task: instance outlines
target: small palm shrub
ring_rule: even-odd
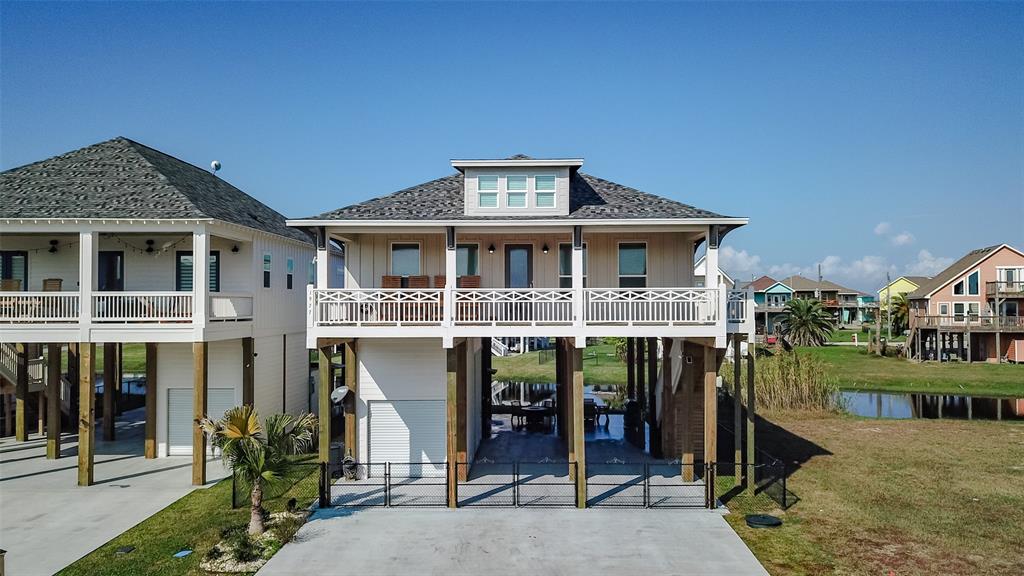
[[[812,299],[793,299],[786,303],[781,320],[782,332],[786,339],[794,346],[821,346],[828,342],[835,327],[831,314],[823,307],[820,301]]]

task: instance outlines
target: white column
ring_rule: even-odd
[[[330,288],[330,268],[329,239],[326,227],[322,227],[317,230],[316,276],[316,288],[321,289]]]
[[[457,278],[457,253],[456,232],[454,227],[449,227],[446,231],[445,274],[445,282],[443,300],[443,310],[442,325],[451,327],[454,323],[454,312],[455,308],[454,303],[455,289]]]
[[[357,239],[354,237],[345,241],[344,246],[344,280],[343,287],[347,289],[357,289],[363,287],[360,283],[360,247]],[[366,288],[372,288],[373,277],[368,279]]]
[[[574,314],[574,326],[579,327],[584,327],[585,304],[584,297],[584,254],[582,238],[582,227],[578,227],[578,231],[574,228],[572,232],[573,237],[571,258],[572,257],[571,269],[572,275],[573,304]]]
[[[720,281],[717,238],[712,238],[713,234],[712,228],[709,226],[706,240],[705,275],[705,285],[710,288],[717,287]]]
[[[193,236],[193,324],[196,331],[196,338],[198,342],[204,339],[202,332],[205,328],[207,323],[207,314],[209,291],[209,237],[204,225],[194,229]]]
[[[79,288],[80,300],[79,305],[80,341],[85,342],[89,341],[93,313],[92,302],[93,293],[97,288],[98,246],[97,238],[92,230],[80,231],[79,248]]]

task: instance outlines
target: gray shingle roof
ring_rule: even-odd
[[[505,215],[485,216],[464,214],[463,175],[458,173],[404,189],[397,192],[307,218],[311,220],[485,220],[489,219],[512,220],[553,219],[649,219],[725,218],[725,216],[583,173],[574,171],[571,176],[570,197],[570,211],[568,215],[509,216]]]
[[[118,137],[113,139],[0,173],[0,218],[204,219],[209,218],[232,223],[306,242],[311,239],[300,230],[287,226],[284,216],[208,171],[126,138]]]

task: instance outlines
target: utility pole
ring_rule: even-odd
[[[891,316],[892,311],[891,292],[891,282],[890,273],[887,271],[887,279],[886,294],[887,308],[888,340],[892,341],[892,328],[893,320]]]

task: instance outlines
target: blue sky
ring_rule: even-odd
[[[509,4],[3,3],[0,9],[0,167],[7,169],[121,134],[202,166],[221,160],[223,177],[292,218],[315,214],[447,174],[455,157],[582,156],[589,173],[722,213],[751,217],[751,224],[727,237],[722,257],[727,271],[743,280],[754,274],[812,273],[819,262],[828,277],[860,289],[874,289],[887,273],[931,273],[974,247],[1003,242],[1024,246],[1024,3],[858,4]]]

